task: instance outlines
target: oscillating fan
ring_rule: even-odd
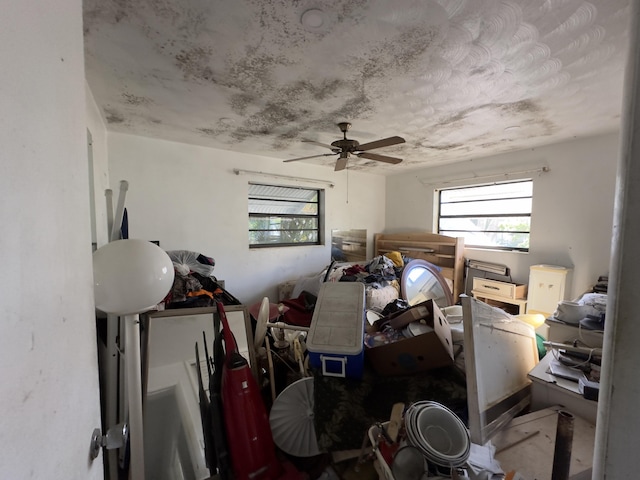
[[[314,422],[314,388],[313,377],[305,377],[289,385],[279,394],[271,408],[269,419],[274,441],[279,448],[286,453],[299,457],[308,457],[317,455],[321,453],[317,443]]]

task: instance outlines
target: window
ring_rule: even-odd
[[[248,208],[249,212],[249,248],[284,246],[315,245],[321,244],[322,232],[322,224],[321,219],[323,191],[314,189],[254,184],[249,184]]]
[[[438,232],[441,234],[465,238],[465,247],[476,247],[506,250],[529,251],[532,198],[532,180],[518,181],[439,190]]]

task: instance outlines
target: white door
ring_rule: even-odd
[[[0,25],[3,64],[12,67],[0,69],[0,103],[3,109],[0,124],[0,223],[0,376],[0,410],[2,414],[0,433],[0,477],[10,479],[64,479],[91,480],[104,478],[102,460],[89,461],[88,454],[93,428],[100,426],[100,410],[95,321],[94,316],[87,160],[84,61],[82,37],[82,4],[74,0],[64,0],[36,3],[31,1],[11,0],[4,2]]]

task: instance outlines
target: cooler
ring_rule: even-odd
[[[321,285],[309,330],[307,341],[310,365],[315,368],[320,369],[324,376],[361,378],[363,373],[364,353],[363,344],[365,308],[365,286],[359,282],[329,282]]]

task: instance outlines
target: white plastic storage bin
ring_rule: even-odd
[[[310,327],[307,342],[307,346],[311,366],[320,369],[323,375],[340,377],[361,378],[363,373],[364,352],[363,345],[365,309],[365,289],[363,284],[359,282],[329,282],[321,285]]]

